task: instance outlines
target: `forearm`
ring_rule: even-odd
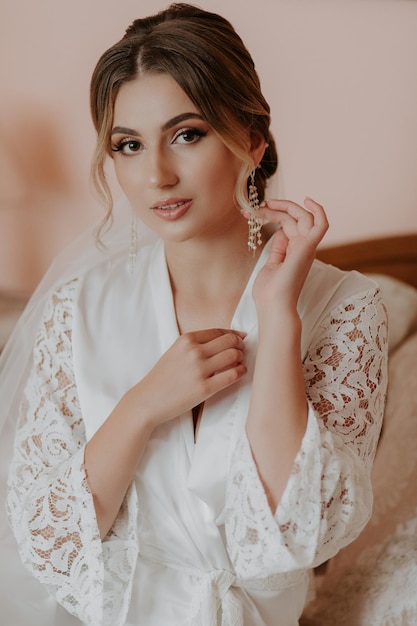
[[[94,499],[101,536],[105,536],[114,522],[138,464],[143,454],[150,436],[155,427],[179,416],[226,387],[234,383],[247,372],[243,362],[243,339],[240,332],[227,329],[207,329],[181,335],[144,378],[135,385],[122,399],[100,429],[86,447],[85,466]]]
[[[140,408],[136,403],[136,395],[133,388],[123,397],[114,410],[102,426],[87,444],[85,450],[85,467],[88,483],[92,493],[100,535],[102,539],[107,535],[117,516],[138,464],[143,454],[150,436],[154,427],[146,411],[141,412]]]
[[[279,318],[268,319],[259,325],[259,341],[246,429],[248,438],[260,478],[266,491],[271,509],[275,510],[287,483],[306,428],[308,409],[301,359],[301,321],[296,314],[286,313]]]

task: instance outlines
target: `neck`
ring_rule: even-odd
[[[218,300],[225,294],[236,293],[245,285],[259,256],[261,248],[254,254],[248,250],[245,232],[245,236],[218,238],[214,241],[190,241],[179,244],[170,242],[165,242],[165,253],[174,294],[179,296],[186,295],[206,299],[214,298]]]
[[[242,236],[219,237],[206,243],[194,240],[179,244],[165,243],[165,251],[171,282],[178,327],[181,333],[208,328],[230,328],[234,313],[261,251],[260,249],[254,254],[248,251],[246,233]]]

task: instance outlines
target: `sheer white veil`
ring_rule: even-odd
[[[91,227],[60,253],[53,262],[30,299],[0,357],[0,602],[2,617],[6,623],[15,626],[48,626],[57,623],[55,602],[32,576],[27,573],[20,562],[6,515],[7,468],[11,457],[16,423],[24,386],[32,364],[35,341],[47,298],[59,286],[76,277],[81,276],[97,265],[111,262],[122,255],[126,255],[126,263],[129,263],[129,250],[131,242],[132,209],[124,196],[114,207],[112,225],[101,238],[105,248],[101,249],[96,242],[97,226]],[[156,240],[158,236],[137,219],[137,248]],[[60,614],[59,625],[80,623]],[[25,597],[25,608],[18,601]]]
[[[126,198],[122,197],[113,209],[113,220],[110,228],[100,236],[103,247],[96,244],[97,225],[90,227],[56,257],[36,289],[19,319],[0,357],[0,435],[6,422],[11,420],[14,426],[16,404],[19,400],[30,366],[35,338],[47,297],[54,289],[75,277],[81,276],[97,265],[114,260],[122,255],[126,255],[126,263],[129,263],[129,253],[133,212]],[[137,232],[137,248],[157,240],[157,235],[135,216]]]

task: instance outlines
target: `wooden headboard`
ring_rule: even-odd
[[[354,269],[364,273],[372,273],[385,274],[401,280],[417,288],[417,233],[408,235],[400,235],[383,238],[373,239],[320,248],[317,253],[317,258],[325,262],[346,270]]]

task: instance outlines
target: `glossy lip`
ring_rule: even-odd
[[[169,220],[173,220],[178,219],[184,215],[188,210],[191,206],[193,200],[181,198],[168,198],[168,199],[159,201],[155,203],[150,207],[153,213],[164,219]],[[170,205],[180,205],[171,209],[165,208]]]

